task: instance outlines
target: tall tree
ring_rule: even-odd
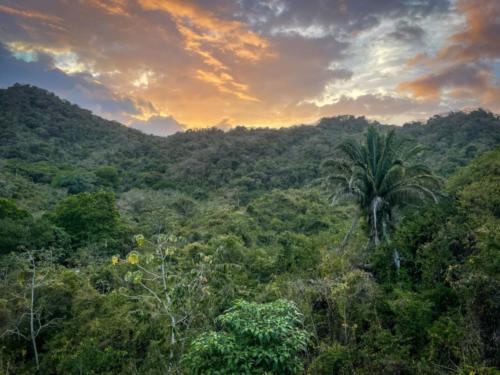
[[[411,162],[414,157],[422,151],[422,147],[418,145],[413,145],[407,140],[396,137],[394,129],[384,133],[378,132],[373,126],[366,131],[364,144],[354,140],[347,140],[338,146],[340,158],[328,160],[322,165],[328,172],[329,180],[334,183],[335,189],[332,199],[332,203],[348,200],[354,201],[359,206],[359,213],[364,215],[369,226],[369,236],[371,244],[378,245],[383,240],[387,240],[391,229],[395,223],[396,211],[413,204],[418,204],[430,199],[436,201],[441,182],[426,165]]]
[[[79,244],[98,240],[111,240],[117,237],[122,229],[119,214],[115,204],[115,197],[112,192],[99,191],[94,193],[81,193],[70,196],[61,201],[52,215],[52,221],[57,225],[63,228],[71,235],[74,242]]]
[[[15,265],[19,269],[17,275],[18,284],[22,288],[12,288],[6,294],[17,310],[12,319],[3,322],[4,328],[0,335],[0,339],[6,336],[13,335],[23,339],[31,343],[36,367],[38,370],[40,365],[38,336],[49,327],[55,325],[59,319],[51,318],[46,308],[40,301],[40,289],[49,286],[52,280],[50,278],[52,270],[52,265],[39,267],[42,262],[37,260],[33,251],[28,251],[15,257],[15,261],[21,262]]]

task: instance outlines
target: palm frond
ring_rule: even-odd
[[[332,200],[337,203],[346,199],[355,200],[366,215],[371,227],[372,240],[377,241],[382,230],[387,231],[394,215],[393,211],[401,207],[419,203],[429,199],[436,201],[439,196],[437,192],[442,185],[442,181],[431,172],[427,165],[411,163],[412,159],[425,149],[419,145],[415,145],[408,139],[401,139],[397,137],[394,128],[384,134],[379,133],[374,127],[369,127],[365,134],[365,140],[362,144],[354,140],[347,140],[337,147],[342,157],[335,161],[329,161],[324,163],[330,172],[330,181],[336,184],[337,189]]]
[[[354,191],[340,190],[331,196],[331,204],[334,206],[344,203],[348,201],[357,201],[359,195],[358,193]]]

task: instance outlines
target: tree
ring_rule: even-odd
[[[117,170],[114,166],[103,166],[101,167],[95,171],[95,175],[97,176],[97,180],[100,185],[108,187],[116,187],[119,181],[119,174]]]
[[[303,371],[301,354],[306,351],[308,333],[301,328],[302,322],[302,317],[293,303],[286,300],[277,300],[270,303],[262,304],[239,301],[216,320],[222,329],[217,332],[209,332],[203,334],[193,341],[190,352],[184,356],[184,363],[190,374],[296,374]]]
[[[83,172],[64,172],[56,176],[52,182],[53,186],[64,188],[67,188],[68,194],[77,194],[85,192],[89,192],[95,190],[95,180],[91,174]]]
[[[203,266],[186,273],[179,272],[176,266],[178,262],[180,238],[172,235],[168,236],[160,234],[151,241],[147,240],[141,235],[136,235],[135,240],[138,251],[131,251],[124,260],[116,255],[112,257],[112,265],[127,264],[128,270],[124,276],[124,280],[133,292],[132,298],[140,302],[146,314],[153,320],[166,318],[167,322],[161,324],[169,327],[170,333],[167,346],[169,353],[168,371],[175,372],[175,352],[179,350],[180,342],[179,338],[181,329],[186,329],[193,318],[192,305],[190,299],[199,303],[204,292],[203,287],[206,282],[205,274],[206,270]]]
[[[17,312],[12,320],[7,322],[6,326],[0,337],[14,335],[31,343],[37,370],[40,366],[39,355],[39,348],[37,340],[38,336],[45,330],[56,323],[58,319],[50,319],[46,310],[39,301],[39,290],[50,283],[49,275],[51,267],[38,268],[40,261],[37,260],[35,254],[31,251],[26,251],[26,253],[19,257],[20,264],[16,265],[22,270],[17,280],[21,281],[22,289],[18,293],[10,291],[11,295],[9,296],[16,306]]]
[[[119,233],[121,224],[118,210],[115,205],[115,198],[113,193],[100,191],[95,193],[82,193],[71,196],[60,202],[52,217],[55,224],[66,230],[73,238],[75,242],[80,243],[86,241],[91,241],[116,238]]]
[[[12,251],[16,251],[19,246],[25,245],[28,243],[29,235],[29,229],[33,222],[31,215],[26,211],[18,208],[14,201],[0,197],[0,254],[5,254]]]
[[[395,214],[398,209],[430,199],[437,201],[438,197],[437,192],[440,186],[440,181],[427,166],[420,164],[413,164],[409,161],[423,150],[421,146],[410,146],[407,140],[397,138],[394,129],[382,135],[374,127],[370,127],[365,134],[365,143],[361,144],[354,140],[348,140],[337,146],[342,156],[340,159],[326,161],[323,166],[329,170],[329,178],[337,186],[332,200],[334,204],[342,200],[351,200],[355,202],[369,225],[369,236],[372,244],[377,245],[383,240],[387,240],[391,229],[395,223]]]

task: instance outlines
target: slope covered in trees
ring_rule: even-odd
[[[144,135],[135,130],[99,118],[39,88],[19,85],[0,91],[0,156],[9,161],[9,167],[28,176],[35,181],[46,181],[64,185],[79,184],[84,191],[101,182],[95,174],[97,167],[108,166],[115,168],[121,180],[118,190],[127,190],[133,187],[173,188],[193,194],[194,186],[209,189],[230,186],[243,190],[256,190],[302,186],[320,176],[318,165],[325,158],[331,155],[336,145],[348,137],[359,138],[371,123],[363,117],[344,116],[322,119],[317,126],[299,126],[282,129],[248,129],[239,127],[226,133],[216,129],[190,131],[163,138]],[[435,171],[447,175],[468,162],[475,156],[493,148],[500,142],[500,119],[496,115],[480,110],[468,114],[458,113],[434,117],[424,124],[412,123],[396,129],[399,136],[412,138],[429,149],[424,159]],[[377,127],[386,129],[385,125],[373,123]]]
[[[11,374],[219,374],[247,373],[301,374],[495,374],[499,366],[500,184],[500,117],[481,110],[433,117],[425,123],[393,127],[350,116],[322,119],[317,125],[278,129],[248,129],[240,127],[225,133],[216,129],[182,132],[166,138],[153,137],[99,118],[41,89],[18,85],[0,92],[0,289],[0,372]],[[332,192],[361,198],[331,205]],[[412,157],[406,152],[419,143],[424,150]],[[333,160],[334,170],[327,170],[328,160]]]

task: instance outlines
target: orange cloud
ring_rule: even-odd
[[[236,97],[245,100],[257,101],[255,97],[247,94],[248,85],[239,83],[230,75],[220,71],[230,71],[229,67],[217,55],[223,56],[227,53],[231,54],[233,58],[238,58],[252,62],[257,62],[272,55],[269,50],[269,42],[254,32],[247,29],[246,25],[238,21],[222,19],[211,13],[185,1],[155,0],[139,0],[143,9],[164,11],[170,14],[176,24],[178,30],[185,40],[185,49],[201,57],[203,62],[214,70],[210,73],[201,70],[197,71],[196,77],[203,81],[214,85],[220,92],[232,94]]]
[[[483,100],[486,106],[496,112],[500,111],[500,88],[496,87],[490,87],[483,95]]]
[[[465,16],[466,22],[466,27],[463,31],[456,33],[449,37],[447,44],[440,50],[434,58],[429,57],[425,52],[420,53],[407,61],[407,65],[411,67],[421,64],[432,64],[437,65],[444,62],[469,62],[484,58],[493,58],[500,57],[500,20],[500,2],[488,0],[460,0],[457,6],[457,10]]]
[[[245,93],[248,91],[248,86],[246,85],[235,82],[233,78],[230,74],[222,72],[218,74],[201,70],[197,70],[197,78],[208,83],[212,84],[218,88],[220,92],[232,94],[239,98],[243,100],[254,101],[259,101],[258,99]]]
[[[406,61],[406,64],[408,67],[412,67],[417,65],[425,63],[426,60],[428,60],[428,55],[424,52],[420,52],[422,53],[419,53],[410,59]]]
[[[451,44],[439,52],[438,58],[442,59],[457,59],[463,61],[472,61],[481,58],[487,58],[500,57],[500,4],[498,1],[484,0],[463,0],[458,3],[458,9],[466,16],[467,24],[467,28],[462,32],[453,35],[450,39]]]
[[[465,30],[454,34],[449,38],[446,45],[433,57],[429,57],[424,53],[420,53],[406,63],[412,67],[419,66],[428,69],[433,68],[432,73],[425,74],[413,80],[403,82],[398,86],[398,90],[408,92],[416,98],[428,100],[437,100],[445,97],[473,101],[478,104],[496,110],[500,105],[500,88],[494,84],[495,79],[488,60],[500,57],[500,6],[500,2],[485,0],[461,0],[456,8],[465,15],[466,23]]]
[[[414,97],[427,100],[438,99],[440,95],[441,91],[440,87],[434,81],[434,75],[429,75],[417,79],[412,81],[406,82],[401,83],[398,87],[398,91],[407,91],[412,93]]]
[[[98,8],[102,9],[106,12],[112,15],[117,15],[131,17],[130,13],[126,10],[127,2],[126,0],[86,0],[88,4]]]
[[[458,93],[466,91],[471,92],[484,90],[488,88],[492,79],[491,72],[486,68],[480,65],[471,63],[472,64],[462,64],[452,65],[446,68],[442,69],[436,73],[425,75],[412,81],[402,83],[398,86],[402,90],[411,91],[413,95],[420,98],[431,99],[437,98],[444,89],[448,89]]]
[[[0,12],[20,17],[26,18],[37,19],[49,22],[56,22],[60,21],[60,18],[55,16],[45,14],[31,10],[22,9],[23,10],[10,7],[6,6],[0,5]]]
[[[201,127],[224,123],[223,119],[232,119],[231,124],[279,126],[316,121],[319,116],[350,113],[393,117],[404,112],[405,118],[435,111],[441,97],[448,99],[444,104],[462,102],[465,95],[472,93],[472,98],[493,104],[499,95],[486,63],[479,63],[464,72],[448,73],[456,64],[443,51],[442,58],[430,55],[432,50],[446,26],[427,24],[429,35],[438,29],[430,44],[406,45],[415,56],[418,48],[425,48],[424,52],[415,58],[401,75],[392,79],[385,76],[385,63],[393,52],[381,50],[382,62],[368,74],[363,69],[371,64],[370,43],[382,38],[369,23],[375,13],[392,22],[396,13],[377,13],[379,2],[363,2],[362,9],[350,7],[345,15],[323,0],[292,2],[282,9],[272,9],[261,1],[206,0],[22,0],[0,0],[1,41],[13,55],[14,63],[23,63],[27,66],[26,80],[35,64],[19,61],[30,52],[37,52],[39,63],[46,62],[39,74],[44,75],[53,68],[57,68],[71,79],[97,80],[113,94],[131,99],[135,111],[123,110],[131,115],[114,118],[125,122],[157,116],[166,117],[171,116],[190,127]],[[463,32],[445,41],[446,47],[455,46],[461,51],[481,44],[475,35],[493,34],[494,25],[472,25],[484,12],[478,9],[479,15],[473,16],[471,9]],[[91,88],[86,88],[88,98],[80,104],[107,116],[112,105],[103,100],[90,101],[91,95],[103,99],[103,94],[94,94]],[[326,30],[333,24],[338,34],[313,35],[273,32],[287,27],[308,30],[317,24]],[[404,80],[399,89],[421,100],[415,100],[406,95],[398,96],[394,89],[396,80]],[[336,95],[326,96],[320,107],[313,100],[325,92],[326,88]],[[57,90],[56,82],[42,80],[44,88]],[[349,37],[353,27],[364,31],[360,35]],[[425,73],[415,79],[415,68]],[[55,28],[50,22],[57,23],[65,32]],[[460,2],[461,11],[466,12],[465,2]],[[489,37],[491,49],[499,50]],[[489,86],[484,84],[486,78],[490,80]],[[482,52],[482,59],[490,58]],[[472,77],[469,81],[459,77]],[[398,9],[404,2],[397,2]],[[474,59],[466,64],[474,65]]]
[[[230,20],[224,20],[218,17],[211,12],[202,9],[187,1],[173,0],[140,0],[139,2],[144,9],[153,10],[159,10],[167,12],[173,17],[177,24],[183,26],[180,31],[186,38],[188,42],[205,42],[215,46],[219,49],[232,52],[237,56],[252,61],[258,61],[270,55],[268,50],[269,46],[269,42],[254,32],[247,29],[246,25],[238,21]]]

